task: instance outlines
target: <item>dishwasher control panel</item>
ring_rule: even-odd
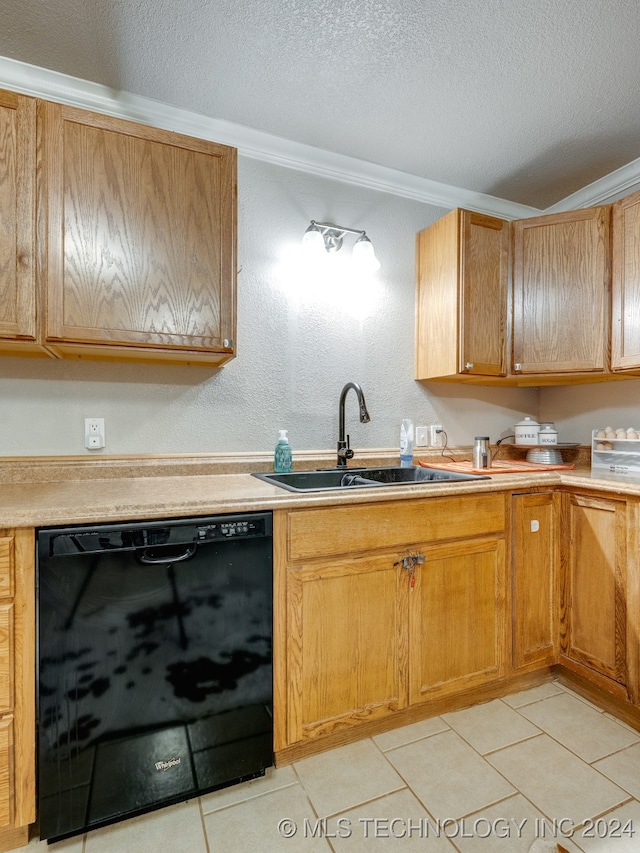
[[[77,526],[73,528],[39,528],[44,535],[39,538],[40,556],[55,557],[109,552],[130,551],[152,547],[193,544],[234,539],[257,539],[272,536],[272,512],[256,512],[230,515],[224,515],[175,520],[147,521],[131,523]]]
[[[264,523],[264,519],[247,520],[245,516],[244,518],[225,521],[221,521],[204,525],[198,526],[197,533],[199,541],[206,541],[218,539],[261,536],[265,536]]]

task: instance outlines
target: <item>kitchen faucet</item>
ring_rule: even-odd
[[[362,389],[357,383],[349,382],[342,389],[339,402],[339,436],[337,446],[337,467],[342,468],[347,466],[347,460],[353,458],[354,452],[350,446],[350,439],[348,434],[345,439],[345,402],[348,391],[352,388],[356,393],[358,398],[359,410],[359,418],[361,423],[368,423],[370,419]]]

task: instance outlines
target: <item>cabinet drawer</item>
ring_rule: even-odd
[[[405,548],[414,543],[425,543],[499,533],[505,530],[505,500],[502,494],[479,495],[436,498],[312,509],[294,510],[288,514],[288,558],[292,561],[383,548]]]
[[[12,596],[13,592],[12,584],[13,552],[13,537],[0,537],[0,598],[4,598]]]

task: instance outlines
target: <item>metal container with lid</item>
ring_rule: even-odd
[[[473,459],[473,465],[474,469],[487,469],[491,467],[491,461],[490,438],[487,436],[474,436]]]

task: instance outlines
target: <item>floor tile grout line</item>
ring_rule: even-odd
[[[199,796],[197,799],[200,818],[201,826],[203,832],[205,843],[206,853],[211,853],[211,846],[209,842],[209,838],[208,833],[206,827],[205,817],[203,809],[202,798]]]
[[[539,730],[535,733],[520,739],[488,751],[485,753],[480,753],[477,749],[475,750],[481,757],[486,759],[487,757],[502,751],[519,745],[545,734],[544,730]],[[468,745],[475,749],[471,744]]]
[[[284,789],[295,786],[297,784],[301,784],[300,780],[291,782],[263,791],[249,795],[243,798],[212,809],[211,811],[205,811],[203,806],[203,813],[205,816],[221,812],[238,805],[255,800]],[[228,789],[223,788],[218,791],[224,791]],[[249,784],[247,782],[238,784]]]
[[[635,743],[626,744],[626,746],[616,749],[612,752],[606,754],[600,757],[593,759],[593,761],[588,762],[591,767],[596,763],[616,756],[634,747],[640,746],[640,735],[638,739]]]
[[[597,705],[571,688],[560,684],[561,689],[567,694],[579,700],[599,713],[604,714],[605,712],[603,708],[601,708]]]
[[[384,749],[374,741],[375,736],[369,739],[373,740],[377,748],[384,754],[398,748],[411,745],[436,735],[441,734],[447,731],[452,730],[451,726],[445,723],[445,728],[441,730],[396,744],[386,749]],[[436,719],[438,717],[426,718],[424,719]],[[393,729],[389,730],[393,732]]]
[[[437,820],[431,809],[411,786],[399,770],[389,761],[392,767],[395,771],[403,780],[409,790],[423,806],[433,820]],[[499,771],[487,762],[486,763],[491,769],[503,778],[512,789],[512,793],[507,796],[511,797],[520,791]],[[505,798],[500,797],[497,801],[486,804],[484,808],[491,807]],[[483,756],[469,744],[467,744],[480,758],[484,760]],[[448,731],[459,737],[461,736],[451,727]],[[445,732],[439,732],[436,734],[447,734],[446,730]],[[463,743],[467,743],[462,737]]]
[[[640,744],[640,734],[629,727],[620,726],[624,730],[629,730],[635,733],[637,739],[635,743],[631,743],[612,752],[601,756],[590,761],[586,759],[565,743],[545,729],[540,727],[540,725],[530,720],[523,714],[519,715],[526,721],[540,729],[542,733],[546,734],[552,739],[562,746],[586,764],[592,767],[595,762],[602,760],[625,750],[633,746]],[[606,714],[603,710],[599,712],[604,715],[614,723],[618,722],[616,718]],[[581,698],[569,691],[564,692],[575,698],[579,699]],[[583,702],[589,707],[595,710],[595,706],[588,702]],[[531,707],[536,702],[522,707]],[[551,696],[539,701],[554,698]]]

